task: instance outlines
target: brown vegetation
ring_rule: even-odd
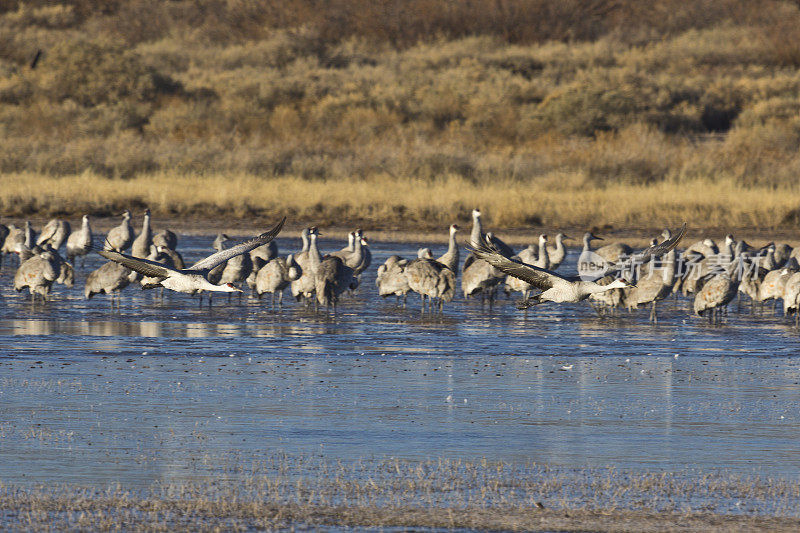
[[[23,177],[31,182],[27,192],[0,190],[3,214],[24,214],[40,208],[51,212],[110,211],[113,204],[146,202],[168,213],[217,213],[244,216],[281,206],[288,195],[279,187],[291,182],[290,209],[301,216],[379,218],[409,213],[406,224],[441,224],[478,204],[491,205],[499,225],[660,224],[692,215],[706,224],[771,227],[797,222],[797,181],[800,165],[800,9],[795,1],[671,0],[654,4],[632,0],[453,2],[430,0],[357,0],[277,2],[236,0],[120,1],[67,0],[54,2],[0,2],[0,177],[4,186]],[[64,197],[42,187],[57,178],[82,184],[80,189],[59,188]],[[657,221],[638,204],[657,195],[662,208]],[[216,196],[185,186],[187,182],[215,185]],[[345,202],[329,190],[353,189],[355,198]],[[34,69],[30,65],[38,49],[44,50]],[[368,186],[393,190],[365,193]],[[602,203],[580,206],[594,197]],[[276,192],[268,198],[259,189]]]
[[[566,468],[533,463],[517,464],[484,460],[438,459],[417,462],[394,459],[359,459],[348,461],[279,454],[265,460],[239,457],[197,457],[198,464],[213,465],[225,473],[207,481],[158,483],[147,489],[130,491],[115,485],[104,489],[53,485],[34,487],[0,483],[0,524],[5,531],[117,530],[122,523],[127,530],[170,531],[247,531],[324,525],[390,527],[464,528],[484,530],[567,531],[745,531],[796,531],[800,524],[796,504],[800,489],[797,482],[717,473],[622,472],[614,469]],[[34,438],[53,438],[37,433]]]

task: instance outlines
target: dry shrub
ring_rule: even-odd
[[[93,106],[104,103],[111,103],[123,100],[152,101],[161,94],[174,93],[179,87],[174,81],[144,65],[136,54],[119,45],[107,42],[78,39],[60,43],[50,50],[46,59],[47,67],[43,72],[41,82],[44,94],[56,102],[71,99],[84,106]]]
[[[2,16],[2,22],[13,27],[18,27],[35,26],[52,29],[62,29],[71,27],[75,25],[77,20],[73,6],[61,4],[36,6],[26,3],[20,2],[16,11],[11,11]]]

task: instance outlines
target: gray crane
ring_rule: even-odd
[[[404,272],[410,289],[421,296],[423,313],[427,297],[429,307],[432,311],[435,305],[441,311],[443,307],[443,303],[452,301],[456,288],[456,280],[455,273],[445,265],[435,260],[418,258],[408,263],[405,267]]]
[[[104,250],[110,250],[122,252],[131,246],[134,238],[134,232],[131,223],[131,214],[129,210],[125,210],[122,215],[123,219],[120,224],[109,231],[106,237],[104,245]]]
[[[146,258],[150,253],[150,249],[153,242],[153,236],[151,226],[151,214],[149,208],[145,210],[143,219],[142,230],[133,241],[131,249],[131,256],[139,258]]]
[[[660,267],[656,266],[657,256],[651,256],[650,267],[646,274],[638,279],[635,286],[624,290],[623,300],[629,310],[648,304],[652,304],[649,320],[657,324],[656,304],[670,295],[675,281],[676,263],[676,251],[671,248],[661,259]],[[672,237],[668,230],[664,234],[666,241]]]
[[[518,305],[521,309],[546,302],[578,302],[584,300],[593,294],[617,288],[625,288],[631,285],[623,279],[617,279],[607,285],[601,285],[593,281],[588,281],[578,278],[566,278],[548,270],[539,268],[519,262],[503,255],[487,241],[473,248],[473,254],[486,261],[503,272],[520,278],[542,291],[541,293],[530,297]],[[686,229],[685,224],[676,236],[657,245],[648,248],[638,255],[643,260],[653,255],[661,255],[674,248],[682,238]]]
[[[314,276],[316,300],[320,305],[336,307],[339,295],[348,290],[355,290],[358,285],[358,281],[354,274],[354,270],[340,257],[332,255],[321,257],[317,245],[318,230],[313,227],[309,234],[310,241],[309,250],[309,267]],[[360,243],[355,242],[354,247],[356,251],[360,248]]]
[[[271,303],[273,308],[275,307],[276,293],[278,296],[278,305],[282,305],[283,296],[283,292],[291,283],[299,278],[301,273],[300,269],[294,260],[291,254],[285,258],[279,257],[274,258],[261,267],[256,277],[254,293],[260,298],[266,293],[270,293],[272,297]]]
[[[567,253],[563,240],[569,240],[572,238],[562,233],[557,233],[555,240],[555,246],[548,246],[548,255],[549,265],[547,268],[554,271],[563,263]]]
[[[301,233],[302,245],[302,249],[293,255],[295,263],[300,267],[301,274],[299,278],[291,283],[291,292],[298,302],[303,298],[307,304],[314,295],[316,285],[315,276],[310,267],[309,252],[310,247],[309,238],[310,233],[313,228],[304,228]]]
[[[524,249],[517,254],[516,258],[523,263],[528,264],[543,269],[548,269],[549,265],[549,251],[547,246],[548,236],[542,233],[539,238],[539,242],[537,246],[530,246]],[[508,274],[505,279],[505,289],[508,295],[512,292],[521,292],[523,299],[527,299],[529,293],[534,287],[529,283],[517,277]]]
[[[172,250],[177,250],[178,239],[176,234],[170,230],[165,229],[159,231],[154,234],[152,238],[153,242],[156,246],[163,246]]]
[[[92,241],[93,237],[89,219],[89,215],[83,215],[81,227],[78,231],[71,233],[67,241],[66,248],[67,260],[74,265],[75,257],[83,257],[82,266],[85,265],[85,256],[89,253],[92,248]]]
[[[456,235],[460,228],[457,224],[452,224],[449,228],[448,250],[442,256],[437,259],[438,262],[444,265],[452,271],[456,275],[458,274],[460,254],[459,246],[456,241]]]
[[[230,283],[219,285],[211,283],[208,279],[209,272],[215,267],[239,255],[244,254],[256,247],[264,244],[275,238],[285,223],[285,217],[274,228],[238,245],[217,252],[199,261],[187,269],[173,269],[146,259],[137,258],[114,251],[104,250],[97,252],[103,257],[121,264],[143,275],[163,278],[160,285],[173,291],[194,294],[207,291],[214,292],[241,292],[241,290]]]
[[[19,292],[28,288],[32,301],[36,301],[36,294],[40,295],[45,302],[48,298],[52,285],[59,276],[60,270],[58,261],[52,251],[48,250],[40,254],[34,255],[20,264],[15,274],[14,281],[14,289]]]
[[[405,305],[407,294],[411,290],[405,272],[408,261],[397,255],[392,255],[377,269],[376,284],[380,296],[384,298],[394,294],[398,299],[402,296]]]
[[[71,234],[71,227],[68,221],[54,218],[49,221],[43,228],[39,236],[36,241],[36,246],[42,246],[49,244],[55,251],[58,251]]]
[[[120,292],[132,282],[136,278],[135,272],[121,264],[113,261],[108,261],[90,273],[87,277],[84,289],[84,295],[86,299],[90,299],[96,294],[104,293],[108,295],[112,308],[116,299],[118,307],[120,302]]]

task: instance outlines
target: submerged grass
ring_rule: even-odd
[[[303,526],[384,526],[520,530],[667,531],[693,529],[720,531],[735,529],[790,531],[800,526],[797,510],[800,486],[795,482],[707,473],[623,472],[612,469],[568,469],[536,464],[517,465],[483,460],[438,459],[418,462],[393,459],[374,459],[343,462],[315,457],[277,455],[268,460],[255,462],[239,459],[218,463],[219,458],[198,458],[201,467],[211,462],[219,471],[212,480],[197,476],[195,481],[159,484],[142,491],[129,491],[118,485],[103,490],[66,486],[35,487],[0,484],[0,526],[5,530],[110,530],[124,523],[127,528],[167,532],[176,528],[196,530],[245,530]]]
[[[221,216],[232,219],[248,219],[288,214],[297,222],[322,225],[362,224],[373,229],[421,229],[445,226],[456,221],[468,222],[472,208],[480,207],[493,227],[509,228],[539,225],[558,227],[589,227],[593,226],[659,228],[688,221],[694,227],[714,227],[770,229],[800,222],[800,185],[776,187],[744,186],[729,180],[696,179],[683,181],[667,181],[649,185],[612,183],[605,186],[587,183],[579,174],[556,175],[526,183],[515,180],[499,180],[489,184],[478,184],[457,175],[428,180],[379,175],[363,180],[332,179],[312,181],[295,177],[262,178],[246,174],[189,175],[169,173],[154,173],[126,180],[110,179],[88,173],[57,178],[29,172],[5,175],[0,196],[0,208],[6,216],[77,215],[88,213],[99,216],[118,214],[122,209],[148,207],[161,216],[196,217]]]

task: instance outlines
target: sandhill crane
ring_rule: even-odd
[[[492,233],[484,234],[483,229],[480,210],[476,208],[472,212],[473,223],[470,237],[471,243],[483,243],[487,237],[492,244],[503,253],[513,257],[515,251]]]
[[[61,257],[58,252],[50,248],[49,250],[54,254],[58,276],[56,280],[56,283],[62,284],[69,288],[74,287],[74,269],[72,265]]]
[[[710,257],[719,253],[718,245],[710,238],[706,238],[696,242],[689,246],[684,252],[685,254],[698,253],[705,257]]]
[[[150,261],[153,261],[169,268],[177,269],[177,268],[171,256],[166,252],[168,249],[162,246],[158,246],[152,245],[150,252],[146,258]],[[163,297],[163,288],[160,283],[163,278],[156,276],[143,276],[139,281],[142,289],[149,289],[157,287],[161,288],[161,294]]]
[[[85,257],[92,248],[92,233],[90,225],[89,215],[83,215],[81,227],[78,231],[71,233],[67,241],[66,250],[67,256],[67,260],[74,265],[75,258],[79,256],[83,258],[83,264],[85,264]]]
[[[192,294],[201,293],[205,291],[222,292],[241,292],[241,290],[229,283],[224,285],[216,285],[210,282],[207,278],[211,269],[239,255],[244,254],[256,247],[264,244],[275,238],[285,222],[285,217],[272,229],[256,237],[225,250],[219,251],[199,261],[187,269],[180,270],[168,268],[163,265],[146,259],[134,258],[116,251],[104,250],[97,252],[103,257],[121,264],[145,276],[164,277],[160,285],[170,290]]]
[[[19,245],[24,245],[24,236],[23,231],[14,224],[7,225],[8,232],[2,245],[2,252],[8,254],[17,253]]]
[[[210,283],[217,285],[220,281],[227,262],[223,262],[210,270],[207,278]],[[231,239],[226,234],[218,233],[212,244],[212,249],[218,252],[224,249],[224,243]]]
[[[246,282],[251,291],[252,294],[255,294],[255,288],[257,275],[261,268],[270,261],[278,256],[278,249],[277,244],[274,240],[263,246],[258,247],[250,252],[250,256],[252,267],[250,275],[247,277]]]
[[[503,281],[504,277],[501,272],[485,261],[479,259],[475,254],[471,253],[466,258],[462,270],[461,285],[465,298],[473,295],[480,294],[482,303],[488,298],[490,306],[495,298],[497,287]],[[497,249],[511,256],[515,251],[491,234],[484,234],[482,226],[480,210],[476,209],[472,211],[473,223],[470,239],[471,246],[481,245],[488,241]]]
[[[452,224],[449,228],[449,234],[448,249],[442,256],[437,259],[438,262],[444,265],[452,271],[456,275],[458,274],[459,260],[460,250],[459,252],[459,247],[456,241],[456,235],[460,228],[457,224]]]
[[[300,276],[300,270],[294,261],[291,254],[286,258],[278,257],[271,260],[260,269],[256,277],[255,292],[259,299],[266,293],[272,294],[272,307],[275,308],[275,295],[278,294],[278,304],[282,306],[283,291],[292,281],[297,280]]]
[[[434,259],[433,256],[432,251],[430,248],[426,247],[422,247],[418,249],[417,254],[417,258],[420,259]]]
[[[547,246],[548,236],[543,234],[539,238],[539,244],[535,247],[531,246],[519,252],[516,257],[523,263],[528,264],[543,269],[548,269],[549,257],[549,251]],[[529,292],[534,288],[531,284],[521,279],[511,275],[507,275],[505,279],[505,285],[507,293],[516,292],[521,292],[523,299],[527,299]],[[534,256],[534,249],[536,252]]]
[[[790,276],[785,285],[783,296],[782,294],[784,313],[787,316],[795,315],[795,325],[800,327],[800,272],[795,272]]]
[[[725,308],[733,299],[737,292],[739,280],[737,276],[734,276],[732,271],[736,265],[732,263],[722,272],[712,276],[709,280],[705,282],[700,290],[696,295],[693,304],[694,311],[698,316],[702,316],[708,312],[709,323],[718,320],[720,310]]]
[[[422,300],[422,308],[424,312],[426,296],[428,300],[428,306],[432,309],[436,304],[441,312],[444,303],[452,301],[455,294],[456,280],[454,272],[443,264],[431,259],[416,259],[406,265],[404,271],[410,289],[419,294]]]
[[[369,244],[368,239],[363,235],[360,240],[361,244],[362,252],[362,260],[360,264],[354,269],[356,275],[358,276],[370,266],[372,258],[372,254],[369,248]]]
[[[104,245],[104,250],[110,250],[122,252],[128,248],[133,241],[134,235],[133,229],[131,225],[131,214],[129,210],[125,210],[123,214],[123,221],[117,226],[113,228],[108,232]]]
[[[593,232],[585,232],[583,238],[583,243],[582,254],[592,251],[591,245],[591,241],[596,240],[602,240],[604,239],[593,234]]]
[[[353,253],[354,249],[356,236],[356,231],[348,232],[348,241],[347,245],[343,248],[337,251],[330,254],[335,256],[344,258],[347,255]]]
[[[142,228],[141,232],[136,237],[133,241],[131,248],[131,256],[139,258],[146,258],[150,253],[150,248],[152,244],[151,216],[149,208],[144,211],[144,214]]]
[[[252,271],[252,262],[249,253],[243,253],[232,257],[215,269],[214,270],[221,268],[218,279],[213,279],[211,272],[208,279],[214,283],[223,285],[232,284],[237,286],[240,282],[245,281]],[[225,235],[225,239],[220,242],[215,241],[215,248],[219,253],[225,249],[224,244],[229,238]],[[239,296],[241,297],[241,291]]]
[[[651,303],[652,305],[649,321],[657,323],[656,303],[670,295],[674,281],[676,266],[676,254],[673,248],[662,257],[660,268],[656,268],[656,257],[652,255],[649,272],[638,279],[635,287],[628,288],[624,292],[623,300],[629,310]],[[671,238],[668,233],[666,239]]]
[[[758,291],[757,300],[762,303],[770,300],[782,298],[784,294],[786,285],[791,276],[799,270],[796,260],[792,259],[785,267],[768,272],[759,285]]]
[[[311,228],[304,228],[301,233],[302,249],[293,255],[294,261],[300,268],[301,274],[299,278],[291,283],[291,292],[297,301],[304,298],[307,303],[314,294],[315,286],[315,276],[310,267],[309,260],[309,250],[310,246],[309,239]]]
[[[483,303],[488,298],[490,305],[493,303],[498,285],[502,283],[504,278],[503,273],[486,261],[482,259],[473,252],[466,259],[464,265],[461,278],[461,286],[465,297],[479,294]]]
[[[168,248],[172,250],[176,250],[178,241],[176,234],[170,230],[165,229],[157,232],[152,237],[154,245],[158,246],[162,246]]]
[[[36,246],[43,246],[48,243],[53,249],[57,251],[69,237],[71,233],[71,228],[69,222],[59,219],[51,219],[43,228],[39,236],[36,241]]]
[[[19,292],[28,287],[33,302],[37,294],[42,296],[42,299],[46,301],[51,289],[52,284],[59,276],[58,263],[52,251],[46,251],[38,255],[35,255],[21,263],[15,274],[14,281],[14,289]]]
[[[629,245],[622,243],[613,243],[597,248],[593,252],[601,257],[610,264],[615,264],[632,254],[633,250]]]
[[[687,264],[687,269],[681,281],[681,290],[684,295],[695,294],[701,289],[703,284],[710,278],[710,274],[721,268],[725,268],[732,262],[736,255],[734,245],[735,241],[732,235],[728,234],[725,239],[723,247],[721,251],[715,255],[707,256],[698,261],[693,261]]]
[[[385,298],[391,295],[398,297],[402,297],[404,304],[408,292],[411,290],[405,272],[405,268],[409,261],[397,255],[392,255],[377,269],[376,284],[380,296]]]
[[[120,291],[129,285],[135,277],[135,273],[130,269],[121,264],[113,261],[108,261],[93,271],[88,275],[85,284],[84,293],[85,299],[90,299],[96,294],[104,293],[109,295],[109,301],[113,307],[115,298],[119,306],[120,295]]]
[[[315,227],[309,233],[310,240],[309,251],[309,268],[314,273],[315,285],[315,292],[318,304],[326,306],[336,306],[339,295],[348,290],[354,290],[358,286],[358,282],[351,267],[347,265],[341,257],[330,255],[322,258],[317,247],[317,238],[319,234]],[[360,249],[360,244],[357,240],[353,245],[356,252]]]
[[[174,249],[161,244],[156,244],[156,239],[154,239],[154,245],[156,246],[160,253],[169,256],[172,263],[176,269],[181,270],[185,268],[185,263],[182,256],[178,251]],[[158,240],[159,243],[164,241]]]
[[[329,254],[332,257],[337,257],[343,260],[346,265],[353,270],[360,266],[364,258],[362,239],[363,235],[360,229],[358,229],[349,235],[349,244],[353,246],[351,250],[345,249]]]
[[[518,307],[522,309],[538,304],[550,301],[559,303],[566,302],[578,302],[584,300],[591,294],[617,288],[626,288],[629,284],[620,278],[605,287],[591,281],[584,281],[577,279],[568,279],[550,271],[528,265],[504,256],[496,249],[486,243],[482,243],[477,247],[473,248],[473,253],[492,266],[507,274],[517,277],[543,291],[521,302]]]
[[[26,248],[31,249],[35,246],[36,236],[35,232],[30,221],[26,221],[25,226],[23,230],[24,240],[24,245]]]
[[[604,286],[592,281],[586,281],[579,278],[565,278],[551,271],[524,264],[502,255],[497,249],[487,243],[482,243],[472,251],[480,258],[488,262],[493,266],[506,273],[521,278],[544,292],[529,298],[517,306],[524,309],[530,306],[546,302],[578,302],[587,298],[592,294],[618,288],[624,288],[630,286],[624,279],[618,279]],[[637,256],[642,260],[646,259],[653,255],[661,255],[673,249],[682,238],[685,233],[685,225],[676,236],[657,245],[649,247]]]
[[[555,246],[548,246],[548,256],[549,264],[548,269],[554,271],[559,267],[566,257],[566,249],[563,241],[572,238],[562,233],[557,233],[555,240]]]
[[[775,246],[774,256],[776,264],[776,268],[782,268],[791,257],[794,250],[790,245],[784,243]]]

